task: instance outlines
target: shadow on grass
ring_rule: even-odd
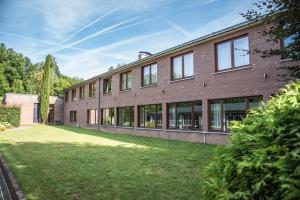
[[[107,146],[99,145],[79,144],[67,142],[55,142],[41,143],[35,142],[13,143],[1,142],[0,149],[6,159],[13,170],[25,194],[28,199],[140,199],[202,199],[203,170],[213,156],[212,146],[173,141],[164,141],[159,139],[143,138],[105,133],[95,131],[64,126],[55,126],[55,127],[83,134],[96,135],[114,140],[161,148],[163,147],[165,151],[153,148],[128,148],[120,146]]]
[[[56,125],[51,127],[59,128],[65,130],[70,131],[81,134],[97,136],[100,137],[127,143],[133,143],[138,145],[142,145],[154,148],[159,148],[169,150],[167,149],[174,151],[175,149],[179,150],[183,150],[186,148],[193,148],[198,151],[200,149],[202,152],[204,147],[205,150],[215,151],[214,150],[217,146],[218,145],[203,144],[199,143],[195,143],[184,141],[171,140],[158,138],[148,137],[142,136],[138,136],[122,134],[105,132],[100,131],[93,129],[87,129],[64,125]]]

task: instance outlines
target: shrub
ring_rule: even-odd
[[[272,98],[261,110],[257,109],[251,110],[250,114],[241,123],[235,122],[230,126],[232,131],[228,146],[221,147],[217,152],[213,162],[207,167],[206,172],[207,180],[205,184],[205,192],[208,199],[300,199],[300,82],[289,84],[284,90],[283,88],[281,95]]]
[[[20,125],[20,108],[18,107],[0,106],[0,123],[5,126],[9,124],[11,125],[16,127]],[[4,124],[2,123],[8,123],[8,124]]]

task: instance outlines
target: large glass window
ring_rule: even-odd
[[[139,106],[139,125],[140,127],[153,128],[161,128],[162,126],[162,105],[160,104],[155,104],[151,105],[145,105]]]
[[[242,120],[246,115],[248,110],[252,108],[261,107],[262,103],[262,97],[258,96],[256,97],[250,97],[234,98],[218,100],[214,100],[210,101],[210,130],[223,131],[227,131],[229,130],[229,126],[231,121],[242,121]]]
[[[118,110],[118,125],[121,126],[134,126],[134,108],[133,106],[130,106],[126,107],[119,107]]]
[[[104,125],[111,125],[109,126],[115,125],[115,121],[114,108],[104,108],[106,109],[102,109],[102,119],[101,124]]]
[[[202,105],[201,101],[195,101],[193,102],[186,102],[174,103],[168,104],[168,128],[181,129],[202,129]]]
[[[73,122],[77,122],[77,111],[70,111],[70,120],[68,121]]]
[[[112,88],[112,78],[106,78],[108,79],[104,79],[103,82],[103,93],[106,94],[111,94]]]
[[[73,89],[72,92],[72,101],[76,101],[76,89]]]
[[[122,73],[120,77],[121,87],[120,89],[123,90],[130,90],[132,87],[132,78],[131,71],[123,73]]]
[[[79,97],[80,99],[84,99],[85,93],[85,87],[83,86],[78,89],[80,89],[79,92]]]
[[[217,69],[220,70],[224,70],[232,68],[237,67],[245,66],[250,64],[249,57],[249,43],[248,36],[245,36],[237,38],[224,42],[222,42],[216,45],[217,59]]]
[[[143,80],[142,85],[145,86],[152,85],[157,83],[157,64],[155,63],[156,64],[147,65],[149,66],[144,66],[142,69],[142,78]]]
[[[67,102],[68,102],[69,98],[69,91],[66,91],[64,94],[64,101]]]
[[[98,110],[96,109],[89,109],[91,110],[87,110],[87,123],[90,124],[97,124],[98,122]]]
[[[190,77],[194,75],[194,70],[193,57],[193,53],[189,53],[182,55],[172,58],[172,80],[180,79]]]
[[[96,94],[96,82],[92,83],[90,83],[89,86],[89,97],[94,97]]]

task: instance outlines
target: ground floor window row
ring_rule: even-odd
[[[253,97],[245,97],[209,100],[208,103],[208,123],[210,131],[229,131],[229,125],[231,121],[241,121],[246,115],[249,109],[262,106],[262,96],[255,96]],[[203,124],[202,115],[203,117],[202,106],[202,101],[197,101],[185,102],[167,103],[167,128],[170,129],[197,130],[202,130]],[[114,107],[101,109],[101,125],[114,126],[114,125],[126,127],[134,127],[134,106],[126,106],[124,107],[116,107],[116,113]],[[162,104],[153,104],[149,105],[138,105],[138,127],[147,128],[162,128],[162,123],[163,115]],[[87,124],[97,124],[98,120],[98,109],[87,110]],[[77,122],[77,111],[70,111],[70,122]]]

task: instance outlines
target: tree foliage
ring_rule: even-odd
[[[51,55],[47,55],[45,63],[43,67],[43,72],[42,85],[40,95],[40,114],[42,123],[45,124],[46,121],[48,117],[49,104],[50,88],[50,76],[53,69],[52,67],[53,63],[53,60]]]
[[[259,53],[263,56],[261,57],[279,56],[282,58],[290,58],[294,60],[300,60],[300,0],[260,0],[255,3],[254,2],[255,8],[247,11],[246,13],[242,14],[248,21],[253,21],[260,20],[264,23],[266,28],[262,31],[262,35],[267,36],[267,42],[272,42],[277,43],[281,42],[285,38],[291,38],[291,43],[287,46],[282,48],[260,49],[255,49],[253,53]],[[280,75],[285,77],[285,80],[289,80],[288,76],[300,78],[300,68],[298,64],[293,64],[286,67],[282,67],[287,69],[289,73]]]
[[[221,147],[217,153],[214,160],[208,167],[206,173],[207,180],[205,186],[205,191],[208,199],[279,199],[285,200],[300,199],[300,99],[300,82],[290,84],[283,90],[281,94],[274,97],[261,109],[257,109],[251,110],[250,114],[241,122],[234,122],[231,126],[231,135],[228,146]]]
[[[21,54],[16,52],[12,49],[8,48],[3,44],[0,44],[0,97],[9,92],[16,93],[39,94],[41,89],[43,73],[43,68],[44,62],[36,63],[32,63],[28,57],[25,57]],[[83,80],[76,77],[72,78],[64,75],[60,72],[59,68],[53,57],[52,69],[53,68],[50,78],[51,89],[50,94],[53,95],[61,96],[63,92],[63,88],[82,81]]]

